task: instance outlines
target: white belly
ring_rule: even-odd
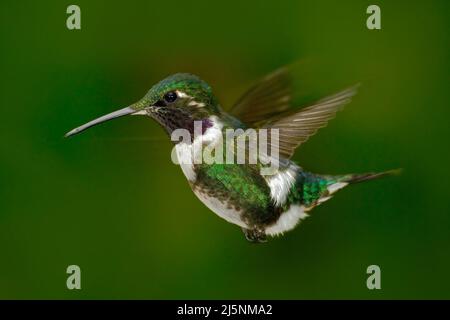
[[[194,190],[194,192],[199,199],[212,211],[220,217],[229,222],[237,225],[244,228],[247,228],[247,225],[241,219],[241,211],[237,211],[233,209],[228,208],[227,202],[221,202],[218,198],[211,197],[204,193],[198,190]]]

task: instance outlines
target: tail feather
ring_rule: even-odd
[[[390,170],[382,172],[375,172],[377,173],[372,172],[360,174],[351,174],[342,176],[338,176],[337,182],[342,182],[351,183],[351,184],[374,179],[382,177],[394,175],[398,175],[400,174],[402,170],[400,169],[393,169],[395,170]]]
[[[398,175],[401,171],[401,169],[396,169],[394,170],[390,170],[383,172],[379,172],[375,173],[373,172],[358,174],[337,175],[333,176],[323,176],[327,182],[326,189],[327,187],[327,193],[324,195],[327,196],[333,195],[337,191],[347,186],[347,185],[357,183],[374,179],[386,176],[394,175]]]
[[[308,210],[319,204],[331,199],[336,192],[350,184],[357,183],[386,176],[397,175],[401,172],[401,169],[397,169],[393,170],[389,170],[384,172],[372,173],[374,172],[358,174],[336,175],[317,175],[306,172],[302,172],[299,176],[298,181],[301,193],[298,197],[302,202],[302,203]]]

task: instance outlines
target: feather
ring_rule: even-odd
[[[265,122],[269,119],[287,110],[291,107],[292,93],[292,78],[288,68],[284,67],[277,70],[262,79],[248,90],[234,105],[229,111],[232,115],[240,120],[250,127],[258,127],[260,123]]]
[[[279,129],[278,147],[280,155],[288,159],[292,156],[296,148],[306,141],[317,132],[319,128],[325,127],[330,119],[334,118],[336,114],[343,106],[351,101],[351,97],[355,95],[358,84],[334,95],[325,98],[318,101],[314,104],[298,111],[280,116],[277,120],[274,120],[264,125],[264,129]],[[270,141],[272,148],[276,148],[275,141]]]

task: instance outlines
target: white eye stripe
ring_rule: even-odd
[[[193,107],[205,107],[205,103],[201,102],[199,102],[195,101],[193,97],[188,95],[181,91],[177,90],[174,92],[176,92],[179,98],[189,99],[192,101],[189,101],[187,105]]]
[[[179,98],[192,98],[192,97],[181,91],[177,90],[174,92],[176,92]]]
[[[189,102],[188,105],[189,106],[204,107],[205,105],[204,103],[198,102],[193,100]]]

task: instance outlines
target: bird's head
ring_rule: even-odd
[[[194,75],[183,73],[179,73],[166,78],[154,85],[142,99],[128,107],[121,109],[98,118],[68,132],[65,137],[77,134],[88,128],[103,122],[119,117],[127,115],[145,115],[155,119],[170,135],[174,129],[186,129],[193,133],[194,121],[200,121],[204,122],[205,130],[209,124],[209,118],[214,115],[219,115],[221,111],[220,107],[215,98],[209,85]]]

